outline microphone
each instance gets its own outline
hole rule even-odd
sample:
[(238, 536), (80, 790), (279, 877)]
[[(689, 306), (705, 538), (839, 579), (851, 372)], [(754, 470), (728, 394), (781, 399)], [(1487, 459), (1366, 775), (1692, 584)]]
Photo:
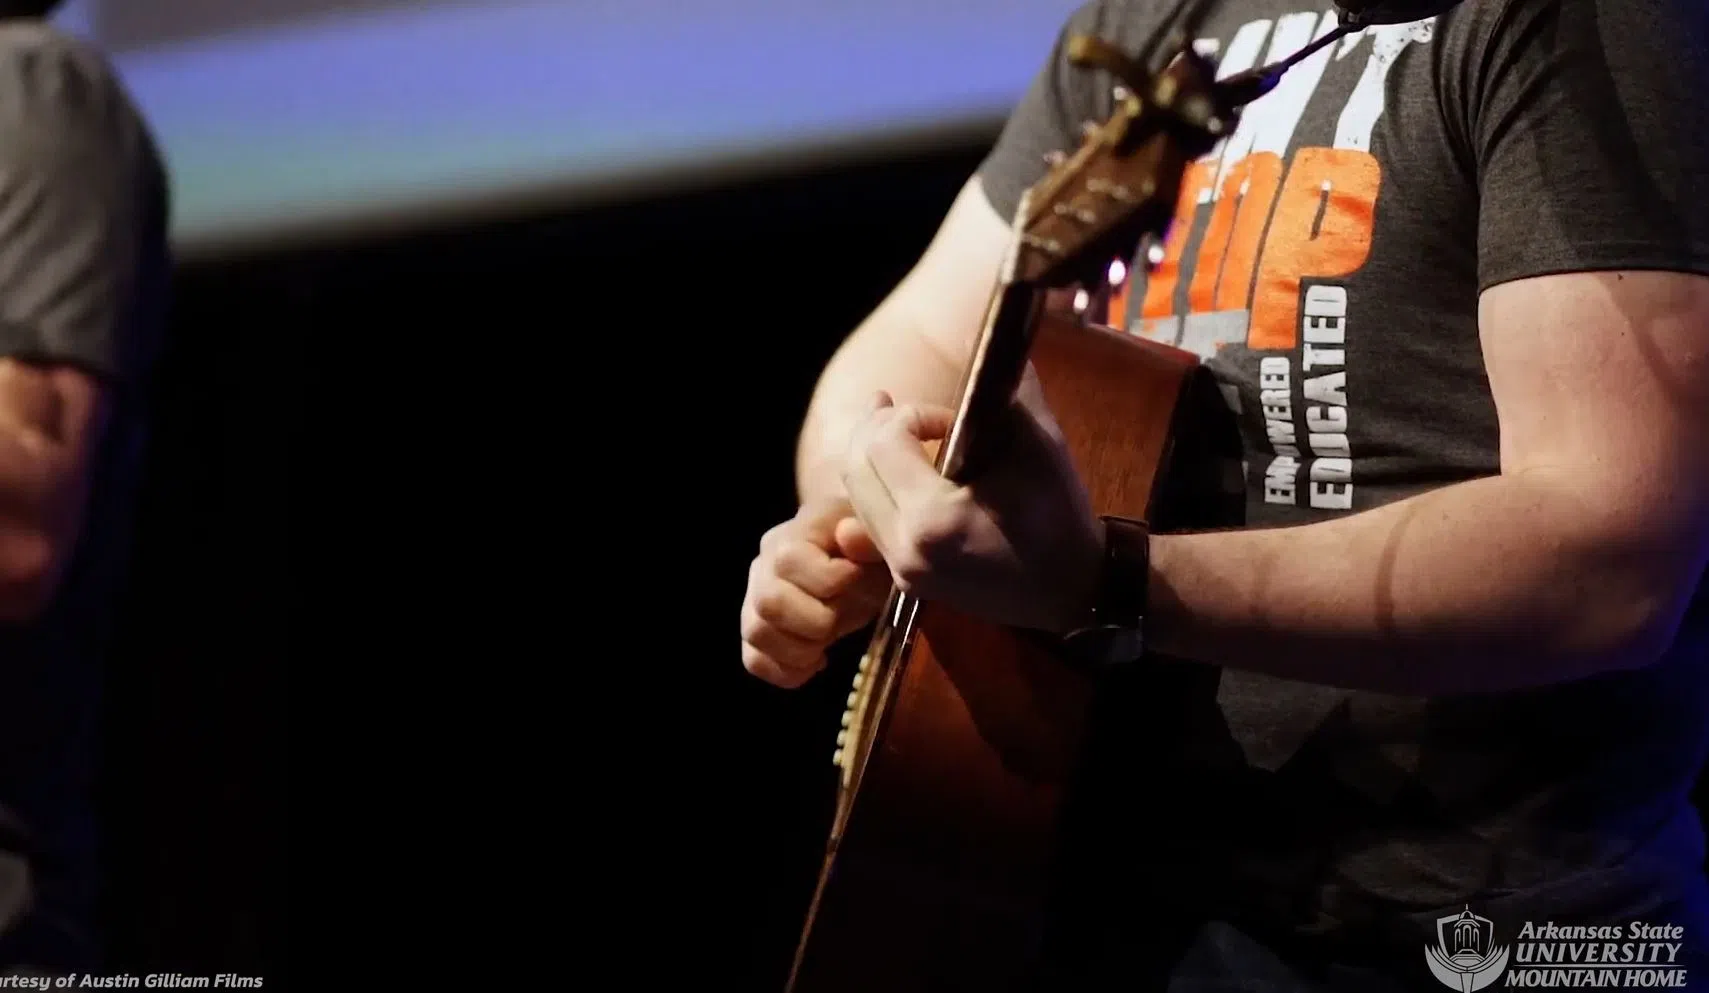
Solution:
[(1218, 84), (1219, 95), (1231, 107), (1243, 107), (1273, 90), (1286, 72), (1301, 61), (1342, 37), (1370, 26), (1408, 23), (1434, 17), (1460, 4), (1466, 0), (1336, 0), (1335, 5), (1341, 16), (1338, 27), (1283, 60), (1232, 75)]

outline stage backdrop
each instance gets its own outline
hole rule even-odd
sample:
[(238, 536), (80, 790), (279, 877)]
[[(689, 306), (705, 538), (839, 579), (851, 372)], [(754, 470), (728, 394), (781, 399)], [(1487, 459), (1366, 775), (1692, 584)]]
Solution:
[(1039, 65), (1073, 0), (468, 0), (70, 0), (61, 21), (118, 53), (122, 71), (160, 134), (176, 180), (176, 228), (181, 244), (193, 247), (339, 222), (355, 223), (530, 194), (585, 197), (771, 164), (831, 145), (840, 151), (888, 137), (917, 137), (998, 120)]

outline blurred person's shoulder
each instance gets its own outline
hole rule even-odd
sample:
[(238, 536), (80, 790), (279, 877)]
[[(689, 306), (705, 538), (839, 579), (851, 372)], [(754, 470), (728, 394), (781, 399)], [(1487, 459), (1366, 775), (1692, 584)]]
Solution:
[(97, 46), (37, 19), (0, 19), (0, 145), (38, 141), (96, 143), (125, 158), (152, 158), (155, 153), (138, 105), (125, 86), (111, 56)]

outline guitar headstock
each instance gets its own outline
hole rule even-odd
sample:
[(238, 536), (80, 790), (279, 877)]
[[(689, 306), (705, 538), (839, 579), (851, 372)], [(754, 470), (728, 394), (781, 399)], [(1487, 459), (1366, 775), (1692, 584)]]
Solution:
[(1162, 238), (1174, 212), (1182, 175), (1188, 165), (1231, 131), (1239, 115), (1236, 106), (1218, 89), (1212, 64), (1185, 45), (1162, 72), (1153, 75), (1119, 49), (1094, 37), (1073, 38), (1068, 55), (1077, 65), (1107, 69), (1124, 85), (1113, 114), (1104, 123), (1089, 128), (1081, 147), (1028, 191), (1019, 226), (1013, 278), (1045, 287), (1099, 283), (1112, 257), (1126, 257), (1146, 237)]

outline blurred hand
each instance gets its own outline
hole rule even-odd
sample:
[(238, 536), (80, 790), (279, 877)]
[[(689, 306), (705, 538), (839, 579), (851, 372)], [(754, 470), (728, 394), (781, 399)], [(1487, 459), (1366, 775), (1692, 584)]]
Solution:
[(793, 518), (769, 530), (761, 540), (759, 553), (752, 563), (741, 616), (743, 665), (750, 673), (780, 688), (798, 688), (825, 667), (825, 653), (831, 644), (871, 622), (890, 590), (892, 580), (871, 538), (845, 501), (833, 503), (803, 506)]

